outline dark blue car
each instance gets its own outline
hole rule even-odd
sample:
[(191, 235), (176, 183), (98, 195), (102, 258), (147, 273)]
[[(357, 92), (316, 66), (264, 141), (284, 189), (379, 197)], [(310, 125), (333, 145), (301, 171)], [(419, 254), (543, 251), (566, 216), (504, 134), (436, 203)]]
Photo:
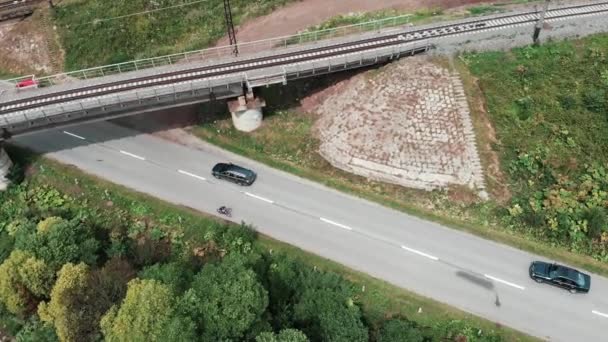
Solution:
[(539, 283), (545, 282), (568, 290), (572, 293), (582, 292), (586, 293), (589, 292), (590, 288), (591, 279), (589, 275), (580, 272), (574, 269), (554, 263), (548, 263), (540, 261), (535, 261), (530, 265), (529, 272), (530, 277)]
[(231, 181), (240, 185), (251, 185), (255, 181), (257, 177), (256, 173), (251, 170), (247, 169), (231, 163), (218, 163), (213, 167), (212, 172), (213, 176), (219, 179), (223, 179)]

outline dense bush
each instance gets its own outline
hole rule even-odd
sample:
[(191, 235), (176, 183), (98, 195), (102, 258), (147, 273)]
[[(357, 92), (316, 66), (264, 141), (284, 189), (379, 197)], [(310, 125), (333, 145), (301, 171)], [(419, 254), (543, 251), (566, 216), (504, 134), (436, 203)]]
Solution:
[(488, 112), (496, 128), (503, 165), (510, 178), (513, 197), (506, 211), (498, 211), (500, 218), (515, 228), (524, 230), (551, 243), (567, 247), (572, 250), (590, 254), (599, 259), (608, 261), (608, 222), (606, 217), (608, 184), (606, 169), (608, 165), (608, 74), (608, 59), (605, 52), (608, 47), (608, 35), (598, 35), (575, 42), (548, 43), (542, 46), (515, 49), (509, 53), (497, 52), (465, 55), (463, 59), (478, 78), (487, 100)]

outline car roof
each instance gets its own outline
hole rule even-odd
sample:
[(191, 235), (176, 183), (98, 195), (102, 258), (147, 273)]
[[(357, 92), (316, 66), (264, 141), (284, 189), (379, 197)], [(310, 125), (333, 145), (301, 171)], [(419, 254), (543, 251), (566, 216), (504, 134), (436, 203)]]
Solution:
[(236, 172), (249, 177), (254, 175), (253, 171), (234, 164), (226, 163), (219, 163), (220, 166), (223, 170), (228, 171)]
[(547, 265), (548, 266), (552, 266), (556, 267), (555, 270), (558, 276), (564, 277), (575, 280), (577, 278), (578, 274), (585, 274), (577, 270), (560, 264), (554, 263), (550, 263), (542, 261), (535, 261), (534, 263)]
[(580, 272), (574, 269), (565, 266), (559, 265), (557, 265), (557, 272), (558, 276), (559, 276), (573, 280), (577, 280), (578, 275)]

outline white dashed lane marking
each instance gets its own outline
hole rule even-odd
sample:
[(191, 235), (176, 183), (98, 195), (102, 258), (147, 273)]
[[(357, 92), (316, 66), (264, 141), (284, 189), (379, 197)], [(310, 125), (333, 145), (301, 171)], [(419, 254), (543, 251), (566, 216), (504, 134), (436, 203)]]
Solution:
[(138, 159), (143, 161), (146, 160), (145, 158), (128, 152), (122, 150), (118, 151), (122, 154)]
[(326, 223), (339, 227), (343, 229), (350, 230), (348, 231), (352, 230), (352, 228), (348, 226), (332, 221), (328, 219), (326, 219), (322, 217), (320, 217), (320, 220)]
[(257, 195), (248, 192), (244, 192), (244, 194), (250, 197), (266, 202), (272, 204), (274, 203), (274, 201)]
[(484, 274), (484, 278), (485, 277), (494, 281), (505, 284), (506, 285), (517, 288), (521, 290), (525, 290), (525, 287), (515, 284), (487, 274)]
[(432, 260), (437, 261), (439, 260), (439, 258), (429, 254), (413, 249), (403, 245), (402, 244), (401, 248), (412, 253), (417, 254), (424, 257), (428, 258)]
[(63, 131), (64, 134), (77, 138), (77, 139), (86, 140), (84, 137), (77, 135), (73, 133), (71, 133), (67, 131)]
[(604, 313), (594, 310), (592, 310), (592, 313), (599, 316), (606, 318), (608, 318), (608, 314)]
[(177, 170), (178, 173), (186, 175), (203, 181), (206, 181), (206, 178), (197, 175), (183, 170)]

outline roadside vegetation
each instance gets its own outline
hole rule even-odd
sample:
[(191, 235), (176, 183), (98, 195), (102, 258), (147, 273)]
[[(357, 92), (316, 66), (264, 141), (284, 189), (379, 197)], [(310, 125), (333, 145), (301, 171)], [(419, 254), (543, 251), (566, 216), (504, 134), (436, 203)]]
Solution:
[(485, 15), (497, 13), (502, 11), (502, 8), (498, 6), (494, 5), (481, 5), (479, 6), (474, 6), (469, 8), (468, 11), (471, 15)]
[(62, 166), (19, 149), (11, 148), (9, 152), (18, 165), (12, 175), (18, 181), (0, 196), (0, 327), (19, 341), (90, 341), (94, 340), (207, 341), (231, 340), (246, 341), (404, 341), (532, 341), (529, 337), (413, 294), (279, 242), (260, 236), (248, 227), (227, 224), (86, 175), (71, 167)]
[(541, 47), (528, 47), (514, 50), (508, 53), (487, 53), (463, 56), (462, 59), (478, 79), (486, 99), (488, 114), (495, 127), (499, 141), (496, 149), (500, 154), (503, 170), (508, 174), (510, 187), (513, 197), (507, 207), (498, 209), (495, 214), (513, 228), (526, 231), (551, 244), (563, 247), (578, 253), (587, 254), (604, 262), (608, 262), (608, 170), (608, 120), (607, 114), (608, 84), (608, 35), (599, 35), (580, 40), (547, 44)]
[(414, 13), (395, 10), (384, 10), (369, 12), (358, 12), (336, 16), (318, 25), (312, 26), (303, 32), (310, 32), (324, 30), (338, 27), (363, 23), (401, 16), (408, 16), (401, 22), (397, 22), (396, 25), (402, 25), (408, 23), (418, 22), (422, 20), (443, 15), (443, 10), (440, 8), (432, 8), (428, 9), (423, 9), (413, 12)]
[[(494, 185), (506, 188), (509, 194), (484, 203), (478, 201), (466, 189), (458, 188), (429, 192), (419, 191), (367, 180), (333, 168), (317, 154), (318, 143), (312, 130), (316, 116), (303, 112), (297, 105), (300, 99), (336, 81), (331, 79), (306, 81), (261, 90), (261, 96), (268, 99), (263, 127), (251, 134), (236, 131), (225, 116), (199, 126), (192, 131), (205, 140), (246, 156), (338, 189), (423, 217), (602, 274), (608, 274), (608, 223), (607, 215), (608, 185), (606, 179), (608, 156), (606, 105), (608, 97), (607, 58), (608, 37), (595, 36), (579, 41), (547, 44), (543, 46), (517, 49), (507, 53), (499, 52), (464, 55), (455, 64), (463, 76), (468, 94), (477, 92), (482, 105), (487, 101), (487, 113), (477, 113), (479, 105), (472, 105), (473, 121), (479, 115), (488, 115), (492, 126), (496, 128), (498, 142), (489, 144), (500, 157), (500, 168), (507, 178)], [(498, 180), (489, 179), (487, 184), (492, 185)]]
[[(123, 1), (119, 0), (79, 0), (62, 3), (56, 7), (54, 15), (62, 40), (62, 45), (65, 52), (65, 70), (74, 70), (103, 65), (199, 49), (211, 45), (225, 34), (223, 0), (189, 1), (158, 0), (154, 1), (138, 0)], [(289, 2), (291, 0), (270, 0), (258, 1), (232, 0), (233, 21), (236, 25), (246, 19), (269, 13), (274, 9)], [(126, 18), (119, 18), (124, 15), (152, 10), (152, 12)], [(153, 10), (189, 3), (193, 4), (157, 11)]]

